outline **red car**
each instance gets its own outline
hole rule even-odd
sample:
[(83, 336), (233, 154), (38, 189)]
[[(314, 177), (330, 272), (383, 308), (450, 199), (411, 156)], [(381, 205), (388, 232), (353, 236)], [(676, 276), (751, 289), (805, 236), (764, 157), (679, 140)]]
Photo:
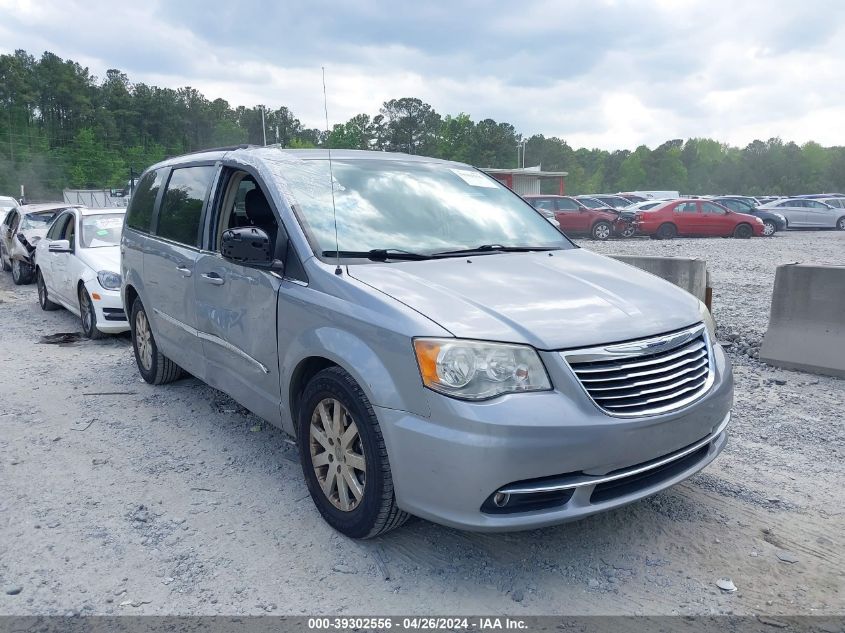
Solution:
[(586, 234), (597, 240), (607, 240), (615, 232), (621, 234), (624, 230), (618, 213), (610, 209), (597, 209), (589, 208), (580, 201), (570, 196), (546, 195), (525, 195), (524, 199), (536, 208), (554, 212), (561, 229), (565, 234)]
[(698, 236), (747, 238), (763, 235), (764, 225), (761, 219), (751, 215), (734, 212), (719, 204), (708, 200), (696, 199), (679, 199), (666, 202), (648, 210), (638, 211), (634, 222), (637, 233), (649, 235), (654, 239), (669, 239), (679, 236)]

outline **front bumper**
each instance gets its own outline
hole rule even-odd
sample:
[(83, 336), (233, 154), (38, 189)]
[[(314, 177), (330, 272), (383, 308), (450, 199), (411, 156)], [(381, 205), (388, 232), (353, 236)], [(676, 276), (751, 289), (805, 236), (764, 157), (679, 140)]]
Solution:
[[(536, 528), (566, 522), (633, 502), (678, 483), (706, 466), (721, 452), (727, 441), (726, 429), (733, 400), (733, 374), (718, 344), (714, 348), (715, 381), (709, 391), (692, 405), (667, 414), (625, 420), (604, 414), (591, 402), (566, 366), (555, 362), (551, 353), (542, 353), (556, 391), (509, 395), (488, 402), (466, 403), (430, 393), (431, 418), (423, 418), (406, 412), (376, 407), (389, 453), (398, 505), (412, 514), (453, 527), (482, 531), (500, 531)], [(496, 492), (516, 493), (537, 485), (555, 485), (566, 494), (551, 497), (551, 503), (527, 504), (517, 511), (502, 513), (490, 505)]]
[(119, 333), (128, 331), (130, 327), (123, 306), (119, 290), (105, 290), (95, 278), (85, 283), (86, 288), (94, 306), (97, 322), (97, 329), (105, 333)]

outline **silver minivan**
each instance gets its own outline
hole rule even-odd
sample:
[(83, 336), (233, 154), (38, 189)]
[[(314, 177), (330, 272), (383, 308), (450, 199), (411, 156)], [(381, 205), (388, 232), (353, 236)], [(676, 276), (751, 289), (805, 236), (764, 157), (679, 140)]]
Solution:
[(122, 237), (122, 293), (140, 373), (148, 383), (163, 384), (188, 371), (296, 438), (305, 479), (316, 507), (329, 524), (350, 537), (369, 538), (401, 525), (411, 515), (464, 529), (493, 531), (534, 528), (568, 521), (635, 501), (683, 480), (710, 463), (724, 447), (733, 396), (733, 377), (706, 308), (693, 296), (654, 276), (576, 246), (521, 198), (480, 171), (460, 163), (390, 153), (243, 147), (197, 153), (161, 162), (144, 172), (129, 206)]

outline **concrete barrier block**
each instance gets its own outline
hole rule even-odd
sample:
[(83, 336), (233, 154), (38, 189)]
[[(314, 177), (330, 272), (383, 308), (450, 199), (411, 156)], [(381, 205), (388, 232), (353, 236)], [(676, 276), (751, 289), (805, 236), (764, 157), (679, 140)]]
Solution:
[(790, 264), (777, 267), (768, 327), (760, 351), (760, 360), (776, 366), (841, 377), (845, 377), (845, 266)]
[(708, 277), (705, 260), (693, 258), (648, 256), (610, 255), (611, 257), (655, 275), (670, 282), (694, 295), (701, 301), (705, 301), (707, 297)]

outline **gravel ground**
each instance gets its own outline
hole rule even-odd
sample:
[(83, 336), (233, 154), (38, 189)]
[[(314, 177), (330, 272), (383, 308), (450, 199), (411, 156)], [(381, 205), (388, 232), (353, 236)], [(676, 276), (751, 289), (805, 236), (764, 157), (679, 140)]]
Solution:
[[(461, 532), (419, 520), (376, 540), (356, 543), (336, 534), (321, 520), (308, 497), (294, 448), (284, 435), (195, 378), (156, 388), (140, 381), (127, 336), (59, 345), (38, 344), (42, 335), (79, 331), (77, 320), (66, 311), (41, 312), (34, 287), (13, 287), (9, 274), (0, 274), (0, 537), (0, 614), (433, 614), (844, 614), (845, 606), (845, 498), (843, 479), (845, 381), (767, 367), (753, 358), (766, 325), (775, 265), (792, 261), (844, 263), (845, 232), (786, 233), (770, 239), (581, 242), (599, 252), (698, 256), (707, 260), (715, 284), (714, 314), (736, 370), (736, 403), (729, 444), (722, 456), (702, 473), (668, 491), (628, 507), (563, 526), (530, 532), (486, 535)], [(714, 583), (724, 576), (732, 579), (739, 591), (724, 594)]]

